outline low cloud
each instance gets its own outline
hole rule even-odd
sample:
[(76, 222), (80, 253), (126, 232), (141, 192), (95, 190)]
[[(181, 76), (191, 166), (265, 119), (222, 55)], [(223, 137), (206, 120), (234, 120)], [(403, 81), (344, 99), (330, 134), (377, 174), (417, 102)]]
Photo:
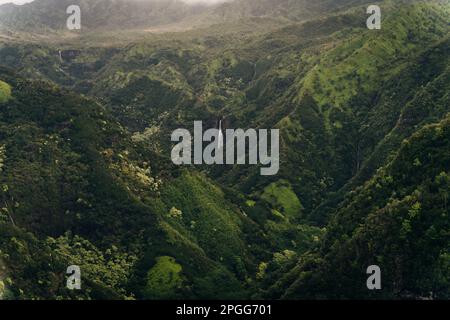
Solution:
[(0, 5), (8, 3), (13, 3), (19, 5), (20, 5), (34, 1), (32, 0), (0, 0)]

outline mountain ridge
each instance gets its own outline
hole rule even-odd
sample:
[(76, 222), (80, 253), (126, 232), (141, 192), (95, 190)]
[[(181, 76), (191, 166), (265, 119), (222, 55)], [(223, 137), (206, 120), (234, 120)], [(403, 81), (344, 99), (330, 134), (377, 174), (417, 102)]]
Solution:
[(111, 31), (129, 29), (149, 29), (159, 27), (170, 26), (185, 29), (204, 27), (215, 24), (237, 22), (244, 19), (269, 17), (282, 20), (295, 22), (307, 20), (312, 16), (324, 15), (367, 3), (367, 0), (340, 0), (336, 1), (322, 0), (318, 2), (312, 2), (305, 0), (292, 2), (288, 0), (279, 1), (271, 0), (234, 0), (223, 3), (211, 4), (204, 4), (200, 3), (188, 4), (180, 0), (141, 0), (125, 1), (99, 0), (94, 4), (87, 0), (35, 0), (34, 2), (20, 6), (9, 4), (0, 6), (0, 27), (7, 31), (18, 31), (36, 33), (55, 33), (67, 31), (66, 22), (68, 15), (65, 10), (71, 5), (79, 5), (82, 15), (82, 30), (87, 31)]
[[(16, 71), (0, 70), (0, 197), (5, 206), (0, 212), (0, 279), (8, 289), (7, 296), (22, 298), (74, 298), (64, 287), (64, 264), (71, 260), (92, 271), (88, 273), (89, 291), (80, 298), (112, 297), (146, 299), (182, 298), (363, 299), (419, 299), (426, 297), (448, 298), (450, 280), (448, 223), (449, 171), (449, 31), (450, 6), (448, 1), (379, 1), (383, 13), (382, 30), (367, 30), (366, 1), (300, 1), (250, 0), (213, 6), (191, 16), (202, 27), (176, 32), (130, 36), (134, 31), (106, 32), (95, 27), (107, 14), (91, 25), (97, 33), (43, 42), (18, 37), (0, 41), (0, 63)], [(278, 176), (261, 177), (256, 166), (173, 167), (170, 157), (172, 131), (178, 128), (190, 128), (198, 119), (213, 129), (221, 119), (223, 128), (280, 128), (281, 166)], [(383, 291), (367, 291), (366, 283), (368, 265), (379, 264), (383, 273)], [(35, 285), (37, 277), (45, 279), (41, 285)]]

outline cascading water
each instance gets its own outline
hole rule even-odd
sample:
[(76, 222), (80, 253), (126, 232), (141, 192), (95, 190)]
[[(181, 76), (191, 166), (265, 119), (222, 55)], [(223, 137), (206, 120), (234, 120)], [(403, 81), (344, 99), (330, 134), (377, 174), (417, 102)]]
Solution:
[(224, 142), (223, 134), (222, 129), (222, 120), (220, 120), (219, 125), (218, 143), (218, 147), (219, 149), (223, 148)]

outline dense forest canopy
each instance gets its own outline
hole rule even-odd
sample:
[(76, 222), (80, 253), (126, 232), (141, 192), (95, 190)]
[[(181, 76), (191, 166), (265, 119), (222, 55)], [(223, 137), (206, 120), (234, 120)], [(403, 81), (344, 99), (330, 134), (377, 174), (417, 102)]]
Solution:
[[(449, 215), (450, 175), (450, 4), (449, 0), (412, 1), (316, 0), (238, 0), (209, 5), (179, 1), (37, 0), (24, 6), (0, 5), (0, 299), (417, 299), (450, 297), (450, 222)], [(202, 121), (205, 127), (279, 129), (280, 163), (277, 175), (263, 176), (258, 165), (177, 166), (171, 162), (171, 133), (178, 128), (192, 128), (194, 121)], [(69, 290), (66, 286), (67, 266), (81, 266), (83, 290)], [(67, 30), (67, 5), (78, 5), (82, 11), (81, 30)], [(367, 290), (367, 267), (377, 265), (382, 271), (382, 290)], [(377, 4), (382, 10), (381, 30), (367, 28), (367, 6)]]

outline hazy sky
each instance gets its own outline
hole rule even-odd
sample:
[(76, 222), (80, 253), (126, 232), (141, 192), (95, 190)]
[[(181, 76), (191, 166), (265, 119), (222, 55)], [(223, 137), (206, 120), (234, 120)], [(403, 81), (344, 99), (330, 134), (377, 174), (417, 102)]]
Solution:
[(10, 2), (17, 4), (23, 4), (28, 2), (32, 2), (34, 0), (0, 0), (0, 5), (3, 4), (8, 3), (12, 3)]
[[(224, 2), (227, 0), (183, 0), (184, 2), (191, 3), (197, 3), (201, 2), (205, 3), (211, 3)], [(0, 0), (0, 5), (7, 3), (23, 4), (26, 3), (34, 1), (32, 0)]]

